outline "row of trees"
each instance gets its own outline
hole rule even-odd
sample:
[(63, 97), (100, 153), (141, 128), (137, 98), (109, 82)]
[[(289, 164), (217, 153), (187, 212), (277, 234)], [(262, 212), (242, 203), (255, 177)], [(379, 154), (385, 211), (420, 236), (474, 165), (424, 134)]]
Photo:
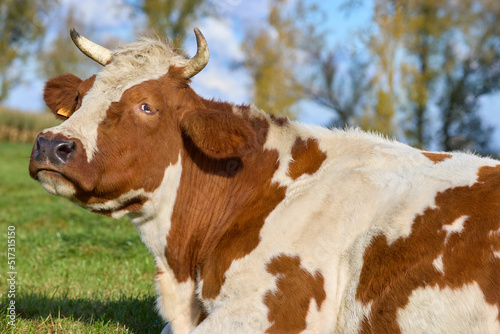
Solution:
[[(479, 115), (480, 99), (499, 90), (500, 84), (500, 2), (496, 0), (346, 0), (339, 8), (345, 15), (356, 16), (357, 11), (370, 9), (372, 13), (370, 22), (366, 22), (350, 39), (358, 41), (330, 46), (328, 36), (333, 33), (323, 22), (328, 22), (328, 17), (312, 1), (298, 0), (269, 0), (266, 21), (247, 26), (241, 47), (246, 58), (235, 66), (245, 67), (252, 79), (253, 101), (261, 108), (271, 113), (293, 117), (300, 112), (299, 101), (310, 100), (332, 111), (332, 126), (357, 126), (400, 138), (418, 147), (427, 148), (432, 145), (443, 150), (469, 149), (491, 154), (490, 139), (493, 130)], [(0, 29), (0, 51), (5, 56), (0, 59), (0, 100), (4, 98), (10, 87), (19, 79), (11, 69), (13, 62), (23, 59), (43, 41), (48, 21), (43, 19), (54, 5), (56, 0), (5, 0), (7, 5), (0, 5), (0, 17), (5, 24)], [(191, 22), (205, 15), (219, 15), (216, 0), (124, 0), (123, 4), (132, 7), (134, 12), (143, 15), (145, 23), (160, 35), (176, 36), (176, 43), (182, 45)], [(70, 10), (59, 24), (59, 35), (50, 48), (36, 51), (40, 56), (40, 69), (45, 77), (69, 71), (86, 76), (93, 63), (84, 63), (74, 49), (67, 47), (67, 27), (81, 25)]]
[[(415, 146), (422, 148), (433, 146), (443, 150), (474, 150), (484, 153), (493, 153), (490, 145), (493, 128), (484, 121), (479, 113), (481, 98), (500, 89), (500, 24), (500, 2), (493, 0), (374, 0), (370, 1), (352, 0), (344, 3), (343, 8), (347, 15), (353, 15), (362, 6), (372, 5), (372, 20), (358, 31), (356, 44), (329, 46), (325, 38), (329, 33), (319, 32), (310, 17), (318, 9), (299, 2), (292, 9), (284, 10), (284, 1), (273, 1), (268, 19), (271, 29), (261, 29), (259, 39), (249, 38), (244, 42), (250, 63), (246, 64), (253, 75), (255, 100), (267, 99), (268, 110), (289, 110), (296, 100), (285, 100), (277, 106), (274, 93), (282, 91), (293, 92), (292, 97), (310, 99), (331, 110), (333, 115), (332, 126), (358, 126), (403, 139)], [(276, 87), (259, 92), (264, 85), (258, 83), (265, 75), (265, 67), (276, 55), (270, 54), (265, 61), (268, 45), (276, 46), (282, 59), (272, 60), (278, 66), (277, 75), (265, 84)], [(306, 66), (289, 66), (290, 54), (302, 54), (289, 49), (304, 51), (309, 61)], [(273, 32), (279, 36), (278, 41), (268, 42)], [(308, 78), (304, 76), (304, 72), (317, 74)], [(349, 60), (341, 62), (347, 51)], [(285, 99), (288, 94), (282, 93), (280, 98)], [(270, 91), (272, 95), (268, 98), (264, 95)], [(290, 69), (299, 69), (291, 74)]]

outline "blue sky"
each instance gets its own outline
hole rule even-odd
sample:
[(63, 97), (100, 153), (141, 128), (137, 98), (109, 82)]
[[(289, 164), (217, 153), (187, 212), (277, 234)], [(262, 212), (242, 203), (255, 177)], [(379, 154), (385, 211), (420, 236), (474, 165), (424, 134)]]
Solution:
[[(209, 65), (193, 79), (192, 87), (201, 95), (208, 98), (213, 97), (238, 103), (246, 103), (251, 102), (250, 78), (244, 69), (234, 69), (229, 65), (243, 58), (243, 54), (239, 46), (245, 29), (250, 26), (259, 24), (267, 14), (267, 2), (263, 0), (244, 1), (240, 0), (221, 0), (214, 3), (221, 16), (205, 18), (192, 24), (201, 28), (209, 44), (211, 55)], [(49, 20), (54, 22), (71, 6), (78, 4), (80, 8), (80, 18), (84, 24), (79, 30), (85, 36), (85, 25), (93, 26), (102, 40), (94, 40), (99, 43), (111, 37), (115, 37), (126, 43), (135, 40), (134, 28), (139, 28), (144, 25), (143, 17), (126, 7), (120, 5), (122, 0), (86, 0), (82, 7), (80, 0), (60, 0), (60, 5), (50, 15)], [(371, 10), (370, 5), (349, 15), (339, 10), (339, 1), (322, 1), (318, 2), (327, 15), (327, 21), (317, 23), (329, 29), (330, 33), (328, 37), (330, 44), (340, 43), (347, 50), (360, 47), (360, 39), (353, 33), (370, 20)], [(12, 107), (29, 111), (41, 111), (44, 107), (42, 97), (43, 83), (36, 75), (37, 69), (35, 64), (29, 63), (22, 67), (24, 72), (24, 83), (16, 87), (4, 104)], [(486, 122), (493, 125), (497, 128), (494, 139), (496, 143), (500, 143), (500, 94), (483, 99), (481, 112)], [(325, 125), (333, 118), (331, 113), (311, 103), (303, 103), (301, 107), (300, 121)], [(197, 48), (193, 34), (186, 42), (186, 51), (190, 54), (194, 54)], [(68, 43), (72, 43), (69, 37), (68, 32)]]

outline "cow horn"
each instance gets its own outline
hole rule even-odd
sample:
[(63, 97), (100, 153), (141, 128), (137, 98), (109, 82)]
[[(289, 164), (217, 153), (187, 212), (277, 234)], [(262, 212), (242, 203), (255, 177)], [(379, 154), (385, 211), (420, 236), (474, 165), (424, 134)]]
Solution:
[(196, 36), (197, 44), (197, 50), (196, 54), (193, 58), (189, 59), (187, 64), (184, 70), (184, 78), (190, 78), (198, 73), (207, 65), (209, 58), (209, 52), (207, 43), (202, 33), (198, 28), (194, 28), (194, 32)]
[(95, 61), (104, 66), (110, 62), (112, 58), (112, 51), (89, 40), (82, 36), (73, 28), (70, 31), (70, 35), (73, 41), (78, 48), (86, 55)]

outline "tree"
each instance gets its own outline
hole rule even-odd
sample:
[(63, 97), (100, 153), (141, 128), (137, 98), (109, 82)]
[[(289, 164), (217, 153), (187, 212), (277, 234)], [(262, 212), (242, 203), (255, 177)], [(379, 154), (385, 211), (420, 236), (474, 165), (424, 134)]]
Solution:
[[(469, 149), (488, 154), (492, 152), (489, 141), (493, 128), (484, 124), (478, 112), (480, 104), (480, 97), (498, 91), (500, 87), (500, 28), (496, 23), (500, 18), (500, 4), (495, 1), (482, 1), (483, 10), (476, 11), (471, 8), (470, 17), (467, 21), (468, 28), (472, 32), (464, 36), (452, 35), (446, 42), (444, 48), (444, 54), (447, 61), (444, 67), (444, 90), (437, 103), (440, 109), (442, 117), (442, 130), (439, 137), (443, 150)], [(457, 45), (461, 45), (462, 51), (457, 50)]]
[[(81, 78), (86, 78), (100, 70), (100, 66), (94, 61), (84, 56), (76, 47), (71, 40), (69, 32), (72, 27), (78, 27), (83, 25), (74, 14), (75, 12), (74, 8), (69, 8), (68, 12), (63, 14), (66, 18), (55, 23), (57, 30), (56, 36), (49, 41), (44, 49), (39, 52), (38, 61), (39, 72), (44, 80), (65, 73), (72, 73)], [(89, 26), (85, 26), (85, 35), (92, 40), (93, 28)]]
[(52, 0), (4, 0), (0, 5), (0, 38), (0, 77), (0, 101), (6, 98), (10, 89), (20, 80), (21, 71), (14, 71), (14, 65), (16, 60), (21, 62), (26, 60), (30, 54), (36, 53), (38, 45), (45, 33), (47, 22), (44, 21), (44, 17), (52, 4)]
[(371, 81), (370, 86), (372, 90), (371, 94), (373, 102), (362, 117), (362, 128), (380, 132), (387, 135), (393, 135), (395, 131), (394, 119), (400, 98), (400, 92), (397, 80), (399, 65), (399, 52), (405, 24), (403, 12), (396, 8), (389, 6), (383, 1), (375, 0), (373, 19), (375, 25), (374, 29), (375, 33), (370, 34), (366, 39), (366, 44), (372, 56), (372, 68), (376, 69)]
[(306, 39), (310, 38), (311, 26), (307, 22), (307, 15), (316, 8), (306, 6), (300, 1), (290, 8), (287, 0), (275, 0), (270, 2), (270, 9), (267, 18), (267, 25), (259, 24), (259, 28), (253, 27), (247, 30), (242, 47), (245, 57), (242, 65), (249, 71), (253, 81), (253, 100), (257, 106), (274, 115), (293, 117), (295, 113), (293, 107), (303, 96), (303, 87), (298, 69), (302, 64), (301, 57), (305, 50)]
[(139, 9), (146, 15), (149, 28), (165, 34), (170, 37), (175, 39), (178, 45), (182, 45), (186, 36), (187, 28), (190, 22), (194, 21), (199, 15), (203, 13), (205, 9), (204, 5), (206, 1), (202, 0), (143, 0), (138, 4), (133, 6)]
[(345, 52), (340, 48), (336, 48), (332, 50), (322, 47), (311, 50), (312, 63), (315, 64), (316, 72), (315, 76), (304, 87), (307, 97), (318, 104), (331, 110), (336, 114), (330, 125), (338, 127), (351, 126), (358, 126), (363, 122), (361, 119), (367, 100), (367, 96), (371, 83), (370, 77), (366, 74), (369, 63), (358, 54), (353, 52), (348, 55), (348, 61), (343, 63), (341, 59), (345, 57)]
[[(498, 73), (500, 48), (499, 43), (499, 28), (497, 23), (500, 18), (500, 6), (498, 1), (490, 0), (437, 1), (431, 0), (375, 0), (372, 28), (372, 34), (367, 45), (369, 53), (373, 56), (373, 68), (375, 72), (374, 91), (372, 105), (376, 105), (373, 121), (379, 119), (383, 110), (393, 110), (400, 113), (406, 112), (406, 117), (398, 117), (406, 122), (403, 126), (406, 140), (417, 147), (427, 147), (438, 140), (442, 150), (465, 149), (485, 150), (492, 130), (484, 126), (478, 113), (480, 97), (499, 89)], [(350, 0), (346, 5), (356, 7), (360, 1)], [(431, 115), (430, 109), (438, 110), (438, 115)]]
[(438, 107), (441, 126), (435, 139), (439, 140), (443, 150), (473, 149), (486, 152), (492, 129), (484, 126), (478, 113), (479, 97), (499, 89), (498, 83), (500, 50), (498, 43), (500, 30), (496, 23), (500, 16), (500, 7), (498, 2), (487, 0), (441, 1), (415, 1), (411, 3), (411, 8), (403, 7), (408, 23), (405, 33), (405, 51), (414, 56), (414, 70), (407, 73), (406, 79), (410, 84), (408, 88), (410, 99), (413, 106), (414, 127), (413, 134), (419, 146), (429, 145), (429, 135), (425, 137), (425, 119), (432, 104)]
[(404, 51), (408, 53), (410, 57), (402, 67), (402, 75), (406, 85), (406, 93), (409, 112), (408, 123), (406, 134), (412, 143), (421, 148), (428, 145), (432, 135), (427, 133), (428, 109), (435, 85), (441, 73), (441, 68), (434, 59), (438, 57), (442, 39), (447, 31), (454, 26), (453, 22), (450, 18), (449, 12), (443, 10), (443, 2), (428, 0), (412, 0), (410, 1), (391, 1), (396, 6), (396, 10), (403, 13), (405, 24), (404, 32), (402, 36)]

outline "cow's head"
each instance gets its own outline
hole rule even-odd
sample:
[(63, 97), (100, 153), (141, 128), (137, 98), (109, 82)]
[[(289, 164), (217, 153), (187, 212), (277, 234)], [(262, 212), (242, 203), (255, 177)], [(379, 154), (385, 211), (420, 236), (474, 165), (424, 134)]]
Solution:
[(103, 70), (84, 81), (71, 74), (64, 74), (49, 80), (45, 85), (44, 99), (49, 108), (60, 118), (65, 120), (61, 125), (45, 130), (39, 134), (33, 149), (30, 164), (30, 175), (41, 183), (48, 192), (68, 198), (94, 212), (117, 216), (140, 209), (162, 182), (166, 169), (177, 163), (187, 140), (210, 158), (217, 159), (241, 155), (252, 146), (254, 131), (244, 122), (242, 117), (226, 111), (209, 109), (211, 104), (197, 95), (189, 86), (189, 79), (203, 69), (208, 61), (209, 55), (206, 42), (199, 30), (195, 29), (198, 47), (196, 55), (189, 60), (164, 43), (149, 39), (127, 45), (113, 52), (86, 39), (72, 29), (71, 37), (82, 52), (104, 66)]

